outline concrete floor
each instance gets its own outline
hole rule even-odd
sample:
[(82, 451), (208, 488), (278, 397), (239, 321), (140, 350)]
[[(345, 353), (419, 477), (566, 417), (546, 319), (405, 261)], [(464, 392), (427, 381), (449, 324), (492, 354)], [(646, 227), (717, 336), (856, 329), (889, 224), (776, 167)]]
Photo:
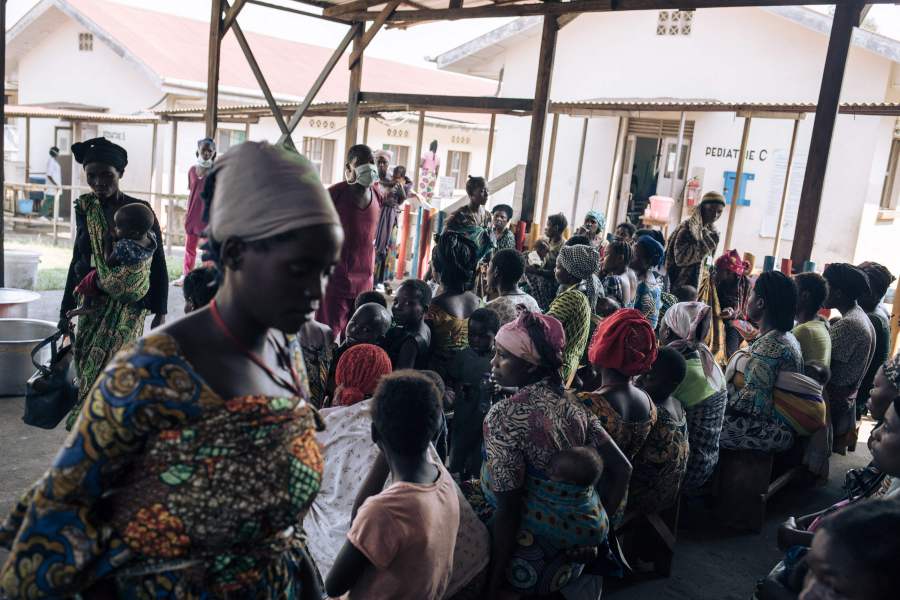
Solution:
[[(844, 457), (834, 455), (831, 465), (831, 478), (826, 486), (814, 489), (786, 489), (768, 504), (766, 527), (761, 534), (742, 534), (722, 528), (703, 511), (684, 509), (682, 523), (692, 527), (679, 530), (672, 575), (668, 578), (645, 581), (610, 591), (603, 596), (626, 600), (745, 600), (751, 597), (756, 580), (764, 576), (781, 557), (775, 543), (777, 526), (789, 515), (807, 513), (827, 506), (841, 498), (844, 475), (848, 469), (863, 466), (872, 458), (862, 442), (856, 452)], [(66, 437), (62, 427), (49, 431), (25, 426), (21, 421), (24, 400), (20, 398), (0, 398), (0, 515), (4, 515), (28, 486), (41, 476)], [(30, 317), (56, 322), (62, 292), (47, 292), (31, 308)], [(180, 288), (170, 287), (169, 303), (171, 320), (183, 313), (183, 301)], [(863, 425), (862, 439), (867, 439), (872, 423), (866, 420)], [(0, 563), (5, 557), (5, 552), (0, 551)]]

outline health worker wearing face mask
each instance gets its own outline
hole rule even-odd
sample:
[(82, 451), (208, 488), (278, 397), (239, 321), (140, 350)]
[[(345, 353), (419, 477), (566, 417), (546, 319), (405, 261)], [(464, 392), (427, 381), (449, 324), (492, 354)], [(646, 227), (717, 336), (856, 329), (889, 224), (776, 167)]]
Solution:
[(374, 240), (383, 198), (375, 185), (378, 175), (372, 150), (367, 145), (355, 145), (349, 149), (344, 169), (344, 181), (331, 185), (329, 192), (339, 216), (345, 239), (340, 258), (330, 278), (325, 295), (316, 313), (316, 320), (329, 326), (336, 334), (343, 331), (354, 308), (354, 300), (359, 293), (373, 289), (373, 278), (375, 253)]
[(182, 275), (173, 283), (177, 286), (183, 285), (184, 279), (195, 267), (199, 242), (200, 238), (208, 224), (204, 219), (204, 203), (201, 197), (207, 175), (212, 167), (216, 154), (216, 142), (210, 138), (205, 138), (198, 141), (196, 153), (197, 162), (190, 167), (188, 175), (189, 189), (189, 195), (188, 206), (184, 221), (185, 231), (185, 249)]

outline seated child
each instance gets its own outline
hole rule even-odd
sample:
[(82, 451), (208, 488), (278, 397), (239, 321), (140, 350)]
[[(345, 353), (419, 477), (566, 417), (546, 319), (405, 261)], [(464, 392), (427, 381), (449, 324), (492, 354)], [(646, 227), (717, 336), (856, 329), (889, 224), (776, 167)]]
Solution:
[(698, 298), (698, 291), (695, 287), (687, 285), (680, 286), (672, 290), (672, 294), (677, 298), (678, 302), (695, 302)]
[(416, 279), (406, 279), (398, 287), (392, 306), (393, 324), (385, 336), (384, 347), (390, 357), (395, 370), (411, 368), (422, 369), (427, 368), (431, 338), (431, 330), (423, 320), (432, 299), (431, 289), (424, 281)]
[[(149, 207), (141, 203), (134, 202), (123, 206), (114, 213), (114, 229), (104, 237), (104, 262), (108, 268), (149, 264), (157, 247), (157, 241), (151, 230), (155, 221), (154, 214)], [(75, 292), (83, 297), (83, 305), (66, 313), (69, 318), (90, 313), (95, 310), (95, 301), (103, 292), (96, 269), (92, 268), (76, 287)]]
[(657, 358), (650, 371), (639, 379), (638, 385), (648, 393), (657, 409), (657, 419), (644, 444), (635, 457), (629, 492), (627, 511), (636, 510), (643, 514), (652, 514), (670, 507), (676, 502), (681, 484), (687, 468), (689, 456), (688, 433), (686, 414), (680, 402), (671, 395), (686, 377), (686, 363), (681, 353), (670, 347), (660, 348)]
[(216, 294), (218, 289), (218, 284), (215, 268), (201, 266), (191, 271), (185, 278), (183, 283), (184, 309), (186, 315), (209, 304)]
[(633, 257), (633, 247), (631, 243), (620, 240), (617, 240), (608, 244), (600, 270), (600, 279), (607, 296), (615, 300), (621, 307), (629, 306), (633, 301), (637, 285), (636, 280), (628, 267)]
[(346, 328), (346, 338), (334, 351), (327, 379), (326, 394), (332, 400), (335, 388), (335, 372), (337, 364), (342, 354), (348, 349), (354, 345), (362, 343), (381, 345), (384, 337), (390, 326), (390, 314), (385, 307), (377, 303), (365, 303), (356, 310), (351, 317)]
[(377, 291), (371, 290), (369, 291), (362, 292), (355, 298), (354, 311), (359, 309), (363, 304), (372, 303), (376, 303), (388, 309), (387, 301), (384, 295)]
[(462, 480), (479, 477), (481, 468), (483, 439), (482, 434), (484, 418), (490, 408), (490, 401), (492, 384), (490, 380), (491, 364), (494, 354), (494, 339), (500, 326), (499, 317), (493, 310), (481, 308), (470, 314), (468, 326), (468, 347), (456, 352), (447, 368), (447, 384), (454, 392), (454, 409), (451, 430), (449, 471), (454, 474), (459, 474)]
[(452, 571), (460, 508), (455, 483), (442, 464), (431, 461), (428, 456), (430, 441), (439, 427), (441, 410), (434, 386), (429, 379), (414, 371), (404, 370), (385, 376), (375, 391), (372, 409), (373, 422), (372, 439), (384, 454), (391, 471), (392, 484), (382, 491), (380, 477), (370, 477), (377, 485), (366, 485), (359, 495), (365, 499), (353, 521), (345, 542), (326, 578), (325, 587), (329, 597), (339, 597), (348, 592), (347, 599), (440, 600), (447, 589)]

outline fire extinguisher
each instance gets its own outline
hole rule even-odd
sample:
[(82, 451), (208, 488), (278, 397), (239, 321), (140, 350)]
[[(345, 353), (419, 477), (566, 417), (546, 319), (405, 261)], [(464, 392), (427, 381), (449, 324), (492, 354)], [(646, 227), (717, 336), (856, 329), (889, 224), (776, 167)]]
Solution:
[(701, 184), (699, 178), (695, 176), (688, 181), (686, 188), (686, 202), (688, 207), (692, 207), (696, 205), (700, 198)]

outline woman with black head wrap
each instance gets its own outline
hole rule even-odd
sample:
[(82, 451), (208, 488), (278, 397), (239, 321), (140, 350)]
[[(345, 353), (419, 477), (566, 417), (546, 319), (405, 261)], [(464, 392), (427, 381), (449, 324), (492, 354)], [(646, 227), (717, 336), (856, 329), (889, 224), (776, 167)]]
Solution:
[(142, 335), (147, 311), (155, 314), (151, 327), (163, 324), (167, 310), (168, 280), (160, 228), (155, 218), (150, 234), (157, 246), (149, 264), (109, 266), (105, 263), (104, 240), (111, 235), (114, 227), (113, 216), (119, 208), (132, 203), (139, 203), (151, 208), (147, 202), (124, 195), (119, 188), (119, 182), (128, 163), (126, 150), (104, 138), (96, 138), (72, 145), (72, 152), (76, 161), (84, 167), (85, 177), (92, 192), (80, 196), (75, 202), (76, 232), (72, 258), (60, 311), (60, 328), (68, 331), (69, 323), (66, 313), (77, 306), (75, 288), (92, 267), (92, 258), (103, 294), (97, 298), (95, 312), (79, 316), (74, 348), (74, 358), (79, 387), (78, 402), (70, 414), (66, 424), (67, 430), (71, 428), (88, 391), (109, 360), (124, 346)]
[(841, 313), (841, 318), (831, 328), (832, 351), (831, 360), (831, 378), (826, 389), (830, 408), (830, 415), (834, 438), (833, 447), (835, 452), (844, 454), (847, 448), (855, 448), (856, 436), (856, 400), (861, 382), (874, 356), (875, 344), (875, 330), (864, 310), (857, 303), (871, 293), (868, 277), (861, 269), (846, 263), (833, 263), (824, 270), (823, 275), (827, 281), (829, 290), (824, 304), (825, 308), (836, 309)]

